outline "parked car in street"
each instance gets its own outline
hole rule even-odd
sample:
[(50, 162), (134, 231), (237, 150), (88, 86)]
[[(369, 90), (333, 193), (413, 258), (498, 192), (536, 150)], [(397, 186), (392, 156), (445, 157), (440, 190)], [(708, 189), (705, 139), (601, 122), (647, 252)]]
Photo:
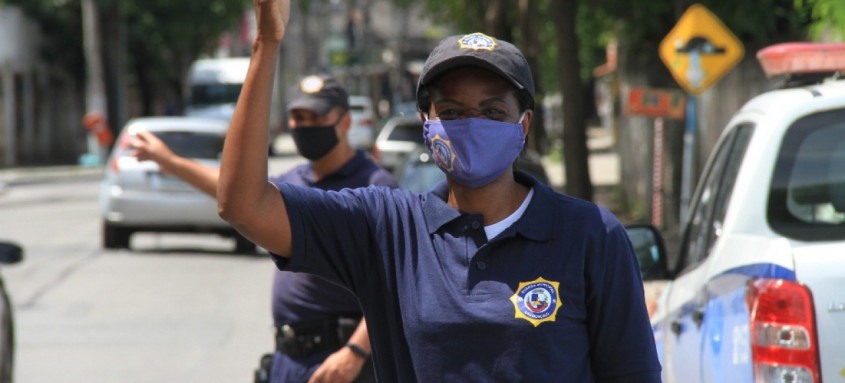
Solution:
[(190, 232), (213, 233), (234, 238), (237, 252), (255, 252), (256, 246), (239, 234), (226, 222), (219, 217), (215, 199), (196, 189), (177, 177), (160, 171), (158, 164), (153, 161), (139, 161), (131, 153), (131, 138), (136, 132), (144, 130), (153, 133), (164, 142), (177, 154), (208, 166), (218, 167), (228, 125), (227, 121), (216, 119), (188, 117), (147, 117), (130, 120), (121, 131), (106, 167), (105, 175), (100, 187), (100, 205), (102, 224), (102, 247), (109, 249), (129, 248), (132, 234), (138, 232)]
[[(11, 301), (6, 289), (4, 281), (0, 277), (0, 383), (11, 383), (13, 379), (15, 347), (15, 338), (13, 309)], [(14, 243), (2, 241), (0, 244), (0, 264), (5, 265), (14, 264), (20, 262), (23, 258), (23, 249), (18, 245)]]
[(398, 168), (411, 152), (421, 147), (424, 147), (423, 128), (423, 124), (419, 117), (415, 115), (409, 116), (394, 116), (387, 120), (376, 138), (374, 151), (378, 154), (378, 161), (381, 166), (390, 171), (393, 171)]
[(370, 97), (361, 95), (349, 95), (349, 110), (351, 117), (351, 126), (348, 134), (348, 138), (351, 146), (355, 148), (370, 151), (373, 147), (377, 131), (374, 105)]
[[(396, 176), (398, 187), (419, 193), (423, 193), (428, 191), (439, 182), (445, 179), (445, 174), (442, 172), (434, 161), (429, 152), (424, 146), (420, 146), (410, 153), (400, 167), (396, 170)], [(537, 180), (546, 184), (550, 184), (547, 174), (543, 165), (538, 156), (530, 152), (524, 152), (515, 161), (514, 168), (523, 171), (537, 179)]]
[[(845, 372), (845, 83), (834, 74), (845, 67), (845, 44), (780, 44), (762, 50), (757, 54), (767, 75), (789, 75), (790, 88), (770, 91), (752, 98), (732, 117), (708, 159), (692, 199), (687, 218), (683, 224), (677, 263), (667, 266), (666, 255), (659, 245), (661, 235), (647, 224), (629, 228), (629, 236), (636, 242), (644, 279), (670, 279), (657, 303), (652, 322), (665, 382), (842, 382)], [(822, 82), (806, 83), (812, 78), (828, 77)]]

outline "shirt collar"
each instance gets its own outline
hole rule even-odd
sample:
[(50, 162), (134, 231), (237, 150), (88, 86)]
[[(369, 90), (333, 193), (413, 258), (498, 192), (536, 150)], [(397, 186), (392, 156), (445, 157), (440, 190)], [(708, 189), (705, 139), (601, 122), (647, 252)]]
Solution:
[[(360, 170), (361, 167), (366, 166), (367, 162), (367, 158), (363, 151), (359, 150), (356, 150), (355, 155), (336, 171), (326, 175), (321, 179), (324, 180), (336, 177), (350, 177)], [(307, 182), (308, 186), (313, 186), (317, 183), (315, 174), (310, 162), (300, 170), (300, 177)]]
[[(522, 217), (513, 226), (517, 232), (529, 239), (537, 241), (546, 241), (551, 239), (555, 236), (554, 225), (556, 212), (554, 208), (556, 202), (555, 191), (548, 186), (537, 181), (532, 177), (520, 171), (514, 171), (515, 181), (534, 189), (534, 195)], [(425, 217), (429, 234), (433, 234), (444, 225), (461, 216), (460, 212), (447, 204), (448, 192), (448, 185), (446, 181), (442, 181), (424, 196), (423, 207), (423, 213)]]

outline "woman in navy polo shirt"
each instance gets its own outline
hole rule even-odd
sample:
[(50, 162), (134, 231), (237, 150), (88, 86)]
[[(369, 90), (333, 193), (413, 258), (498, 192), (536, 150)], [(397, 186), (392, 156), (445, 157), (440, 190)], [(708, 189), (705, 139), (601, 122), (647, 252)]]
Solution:
[(330, 192), (283, 184), (274, 186), (266, 182), (266, 126), (276, 55), (287, 24), (289, 5), (287, 0), (258, 0), (258, 28), (250, 69), (226, 139), (218, 193), (220, 214), (248, 237), (271, 252), (280, 269), (313, 273), (348, 287), (358, 296), (367, 319), (377, 377), (384, 382), (515, 381), (544, 382), (659, 382), (660, 368), (647, 315), (637, 262), (623, 227), (612, 214), (594, 204), (562, 195), (511, 167), (522, 146), (533, 115), (534, 87), (529, 67), (520, 51), (509, 43), (478, 33), (445, 38), (432, 52), (423, 67), (417, 93), (427, 146), (448, 179), (424, 195), (378, 187)]

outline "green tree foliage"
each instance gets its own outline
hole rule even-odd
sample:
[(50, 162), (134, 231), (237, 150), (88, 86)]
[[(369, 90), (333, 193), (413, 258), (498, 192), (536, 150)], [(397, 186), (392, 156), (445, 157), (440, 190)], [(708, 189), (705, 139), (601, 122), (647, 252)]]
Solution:
[[(121, 20), (107, 20), (111, 22), (124, 23), (123, 28), (126, 32), (127, 64), (126, 72), (134, 74), (146, 104), (158, 94), (175, 94), (178, 99), (182, 89), (181, 82), (191, 61), (216, 46), (222, 32), (233, 27), (252, 2), (248, 0), (174, 1), (168, 0), (96, 0), (104, 8), (116, 2), (121, 2)], [(85, 70), (82, 42), (81, 9), (80, 0), (5, 0), (6, 4), (19, 6), (40, 25), (43, 35), (42, 57), (51, 66), (66, 71), (80, 86), (84, 84)], [(103, 40), (116, 37), (105, 35)]]
[(85, 70), (82, 42), (81, 6), (79, 0), (58, 1), (40, 0), (7, 0), (0, 5), (12, 5), (20, 7), (24, 12), (38, 23), (43, 34), (41, 50), (41, 55), (45, 62), (52, 68), (48, 73), (52, 74), (63, 73), (76, 81), (76, 86), (82, 87)]
[(810, 20), (810, 37), (814, 40), (829, 40), (842, 41), (845, 37), (845, 3), (840, 0), (795, 0), (795, 7), (808, 12), (807, 16)]
[(192, 61), (202, 54), (213, 50), (223, 32), (237, 25), (239, 19), (252, 3), (248, 0), (175, 1), (167, 0), (133, 0), (124, 2), (125, 16), (127, 25), (130, 63), (131, 69), (139, 81), (141, 97), (147, 113), (151, 112), (152, 99), (161, 93), (176, 95), (174, 102), (181, 103), (183, 87), (182, 82)]

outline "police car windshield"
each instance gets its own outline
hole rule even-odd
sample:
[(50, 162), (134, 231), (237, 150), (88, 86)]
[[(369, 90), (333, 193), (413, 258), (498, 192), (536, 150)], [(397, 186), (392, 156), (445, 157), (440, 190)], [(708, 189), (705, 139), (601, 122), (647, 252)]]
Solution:
[(796, 121), (783, 138), (770, 190), (768, 209), (768, 220), (773, 229), (785, 236), (799, 240), (820, 241), (845, 238), (845, 108), (810, 115)]

